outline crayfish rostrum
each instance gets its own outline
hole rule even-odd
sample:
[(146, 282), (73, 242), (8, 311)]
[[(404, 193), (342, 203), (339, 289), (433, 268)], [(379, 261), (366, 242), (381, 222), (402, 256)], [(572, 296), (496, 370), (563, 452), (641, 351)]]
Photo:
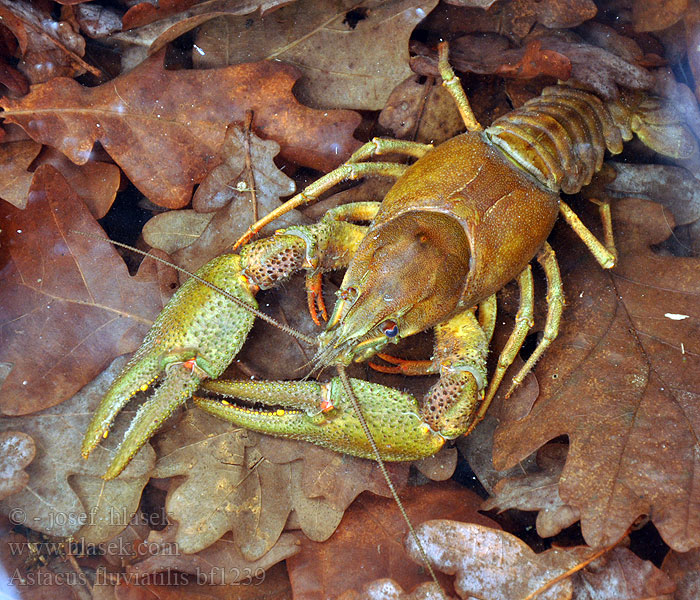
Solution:
[[(375, 139), (358, 150), (344, 165), (326, 175), (252, 227), (242, 241), (247, 243), (260, 228), (291, 208), (307, 202), (342, 180), (378, 175), (398, 178), (382, 203), (367, 202), (344, 205), (329, 211), (318, 224), (281, 229), (273, 237), (244, 244), (239, 253), (219, 256), (203, 267), (178, 290), (156, 321), (141, 346), (105, 396), (84, 437), (84, 457), (106, 436), (115, 416), (134, 394), (161, 379), (152, 397), (140, 408), (105, 477), (114, 478), (175, 408), (200, 388), (249, 403), (196, 397), (199, 407), (244, 427), (279, 436), (306, 440), (352, 455), (374, 458), (371, 447), (338, 377), (328, 383), (300, 382), (217, 381), (242, 346), (254, 320), (256, 290), (270, 288), (301, 270), (307, 271), (307, 290), (311, 314), (326, 313), (320, 290), (322, 272), (347, 268), (333, 312), (318, 340), (317, 365), (345, 365), (375, 356), (389, 344), (432, 327), (435, 331), (435, 349), (430, 361), (406, 361), (378, 354), (394, 365), (383, 369), (408, 374), (439, 374), (438, 381), (420, 402), (411, 396), (380, 385), (352, 379), (352, 387), (383, 459), (412, 460), (434, 454), (445, 442), (469, 431), (480, 420), (533, 323), (533, 284), (529, 262), (536, 256), (548, 280), (548, 312), (543, 337), (510, 386), (517, 386), (556, 336), (565, 300), (555, 254), (546, 241), (558, 215), (562, 215), (604, 268), (614, 267), (615, 255), (609, 206), (600, 204), (605, 241), (599, 243), (558, 194), (578, 192), (601, 167), (605, 150), (618, 154), (634, 132), (655, 150), (681, 158), (697, 153), (694, 138), (687, 134), (667, 144), (648, 116), (662, 111), (652, 98), (623, 97), (607, 104), (586, 90), (558, 84), (483, 130), (474, 117), (466, 97), (447, 60), (447, 47), (441, 44), (439, 66), (443, 81), (455, 100), (468, 130), (437, 147), (406, 141)], [(486, 358), (495, 323), (495, 293), (514, 278), (520, 286), (520, 305), (515, 326), (491, 376), (487, 377)], [(369, 160), (387, 152), (418, 158), (411, 166)]]

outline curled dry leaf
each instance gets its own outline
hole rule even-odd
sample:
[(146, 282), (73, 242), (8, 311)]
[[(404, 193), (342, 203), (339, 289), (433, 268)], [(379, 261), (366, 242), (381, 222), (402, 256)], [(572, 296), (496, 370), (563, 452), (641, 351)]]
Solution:
[[(563, 501), (580, 511), (583, 535), (589, 545), (602, 546), (617, 540), (640, 515), (649, 515), (667, 544), (682, 551), (700, 545), (700, 522), (693, 507), (700, 501), (693, 474), (700, 468), (697, 435), (700, 424), (695, 408), (700, 401), (699, 321), (697, 297), (699, 293), (698, 260), (656, 256), (649, 247), (666, 239), (671, 232), (672, 218), (660, 205), (636, 199), (620, 200), (613, 209), (619, 260), (617, 267), (608, 273), (600, 270), (586, 252), (559, 252), (568, 304), (556, 344), (535, 369), (542, 395), (529, 415), (522, 420), (503, 423), (496, 434), (494, 462), (497, 468), (507, 467), (558, 435), (568, 434), (571, 445), (558, 490)], [(564, 229), (559, 247), (577, 247), (573, 235)], [(583, 219), (594, 223), (594, 214)]]
[[(243, 127), (230, 124), (220, 154), (223, 163), (213, 169), (202, 182), (193, 197), (193, 209), (199, 212), (216, 212), (196, 241), (181, 250), (173, 257), (179, 265), (190, 270), (195, 270), (212, 258), (229, 250), (238, 238), (260, 217), (280, 206), (280, 197), (291, 195), (295, 189), (294, 181), (277, 168), (273, 160), (281, 148), (274, 140), (263, 140)], [(301, 223), (301, 214), (297, 211), (293, 211), (262, 230), (264, 236), (277, 229)]]
[(9, 28), (18, 41), (21, 59), (17, 66), (20, 71), (25, 74), (32, 84), (42, 83), (58, 76), (71, 76), (79, 75), (87, 71), (96, 76), (101, 76), (100, 70), (88, 64), (81, 58), (85, 52), (85, 42), (69, 21), (54, 21), (49, 13), (45, 12), (34, 3), (22, 0), (0, 2), (0, 15), (3, 25)]
[(0, 203), (0, 220), (2, 231), (2, 246), (5, 250), (0, 300), (3, 310), (0, 362), (10, 363), (12, 369), (0, 388), (0, 410), (7, 415), (28, 414), (56, 404), (73, 395), (96, 376), (118, 355), (135, 350), (172, 291), (170, 286), (176, 281), (173, 269), (158, 266), (151, 260), (143, 262), (136, 277), (131, 277), (124, 262), (111, 244), (100, 240), (105, 234), (62, 176), (52, 166), (44, 165), (35, 172), (26, 209), (20, 210), (4, 202)]
[(437, 0), (399, 0), (388, 3), (381, 0), (322, 2), (315, 0), (299, 0), (274, 12), (274, 18), (242, 17), (211, 22), (202, 27), (196, 42), (201, 54), (193, 56), (198, 66), (212, 66), (260, 60), (264, 58), (286, 61), (298, 67), (303, 75), (295, 89), (301, 102), (317, 108), (345, 108), (378, 110), (383, 107), (392, 89), (412, 74), (408, 64), (408, 40), (414, 28), (437, 5)]
[(293, 67), (279, 63), (262, 62), (209, 70), (166, 71), (162, 66), (163, 54), (157, 54), (132, 70), (98, 87), (87, 88), (70, 79), (58, 78), (36, 87), (22, 100), (1, 99), (5, 121), (19, 124), (35, 140), (58, 148), (76, 164), (86, 164), (95, 141), (99, 141), (132, 182), (153, 202), (169, 208), (179, 208), (188, 203), (193, 188), (219, 161), (218, 155), (229, 121), (243, 121), (246, 110), (254, 111), (256, 130), (280, 143), (282, 155), (301, 164), (321, 170), (330, 170), (342, 162), (360, 144), (351, 136), (361, 117), (354, 112), (316, 111), (300, 105), (290, 91), (298, 75)]
[[(412, 564), (404, 548), (404, 538), (408, 531), (406, 524), (392, 499), (363, 494), (348, 509), (339, 527), (330, 539), (323, 543), (308, 542), (303, 544), (300, 552), (287, 562), (295, 597), (311, 600), (334, 598), (349, 589), (358, 590), (378, 577), (391, 577), (402, 589), (410, 590), (427, 579), (422, 563)], [(465, 520), (485, 526), (498, 527), (496, 523), (477, 512), (482, 498), (453, 482), (439, 484), (433, 483), (415, 488), (408, 488), (400, 495), (408, 515), (414, 525), (426, 519), (445, 518)], [(441, 582), (443, 589), (449, 589), (449, 579), (442, 577)]]
[(632, 20), (635, 31), (643, 32), (646, 31), (657, 31), (665, 29), (672, 26), (682, 18), (686, 12), (688, 7), (688, 0), (647, 0), (644, 2), (636, 2), (632, 4)]
[(27, 170), (41, 150), (42, 146), (30, 140), (7, 143), (0, 145), (0, 197), (20, 209), (25, 209), (30, 186), (33, 174)]
[[(456, 576), (454, 586), (460, 598), (524, 598), (550, 581), (575, 566), (578, 562), (575, 557), (563, 550), (552, 549), (537, 555), (522, 541), (514, 535), (476, 523), (462, 523), (445, 519), (438, 519), (424, 522), (416, 527), (417, 534), (432, 565), (441, 572)], [(573, 585), (569, 579), (563, 579), (536, 597), (543, 600), (571, 600)], [(406, 535), (405, 542), (407, 552), (416, 563), (422, 562), (413, 538)]]
[(700, 182), (687, 169), (666, 165), (641, 165), (613, 162), (607, 163), (614, 168), (616, 175), (614, 181), (605, 185), (605, 191), (619, 197), (625, 197), (634, 196), (654, 201), (664, 205), (672, 212), (676, 225), (684, 225), (700, 219)]
[[(567, 31), (544, 31), (524, 39), (525, 46), (513, 48), (505, 37), (494, 34), (473, 34), (462, 36), (450, 43), (450, 62), (457, 71), (485, 74), (498, 73), (504, 76), (526, 78), (541, 75), (548, 75), (567, 80), (571, 78), (591, 87), (604, 98), (613, 99), (619, 95), (618, 86), (634, 89), (650, 89), (654, 84), (654, 78), (646, 69), (636, 64), (627, 57), (618, 56), (609, 50), (586, 42), (578, 36)], [(423, 75), (438, 76), (436, 53), (421, 44), (413, 43), (412, 47), (420, 54), (411, 60), (412, 69)]]
[(281, 5), (288, 4), (291, 0), (254, 0), (241, 2), (240, 0), (211, 0), (194, 3), (190, 0), (169, 0), (160, 2), (156, 8), (145, 1), (131, 8), (123, 17), (124, 32), (111, 36), (109, 40), (140, 46), (150, 53), (156, 52), (168, 43), (181, 35), (214, 18), (221, 17), (231, 18), (236, 16), (249, 15), (258, 11), (263, 15)]
[(380, 125), (392, 131), (395, 138), (409, 139), (422, 143), (438, 144), (464, 131), (464, 124), (452, 98), (447, 90), (434, 78), (427, 79), (424, 83), (420, 83), (420, 76), (412, 75), (393, 90), (381, 112), (378, 119)]
[(122, 439), (129, 417), (133, 417), (133, 411), (117, 426), (108, 439), (102, 442), (87, 461), (81, 457), (80, 446), (82, 436), (91, 416), (107, 389), (126, 362), (125, 357), (114, 361), (107, 370), (72, 398), (59, 405), (28, 416), (0, 419), (0, 431), (20, 430), (35, 439), (37, 450), (36, 457), (26, 469), (30, 478), (24, 490), (0, 501), (0, 510), (17, 523), (50, 535), (62, 537), (75, 536), (90, 544), (100, 543), (110, 539), (127, 527), (138, 507), (142, 491), (149, 478), (154, 462), (154, 454), (149, 444), (142, 448), (121, 476), (113, 481), (105, 482), (100, 478), (113, 457), (118, 442)]
[(17, 493), (23, 489), (29, 479), (29, 475), (23, 470), (34, 458), (36, 451), (34, 442), (30, 435), (22, 432), (9, 430), (0, 433), (0, 500)]
[(208, 547), (194, 554), (186, 554), (177, 544), (177, 526), (170, 526), (161, 531), (152, 530), (144, 544), (145, 552), (140, 558), (127, 566), (127, 578), (146, 577), (165, 571), (172, 571), (192, 576), (175, 580), (183, 582), (193, 581), (200, 585), (228, 586), (240, 583), (259, 582), (266, 575), (265, 571), (274, 565), (290, 557), (299, 551), (299, 544), (296, 534), (284, 533), (277, 539), (268, 552), (258, 559), (252, 560), (242, 556), (237, 544), (227, 537), (220, 539)]
[(672, 550), (667, 553), (662, 565), (662, 570), (676, 583), (676, 588), (674, 600), (696, 600), (700, 595), (700, 549), (697, 548), (688, 552), (680, 553)]
[[(448, 520), (432, 520), (419, 525), (417, 531), (432, 564), (441, 571), (456, 576), (454, 584), (460, 598), (529, 598), (531, 594), (538, 599), (577, 600), (646, 600), (650, 598), (670, 600), (675, 587), (670, 578), (648, 561), (644, 561), (626, 548), (617, 547), (597, 558), (569, 577), (552, 584), (553, 580), (592, 558), (597, 552), (585, 546), (565, 549), (557, 548), (536, 555), (523, 541), (508, 533), (471, 523), (460, 523)], [(408, 551), (414, 561), (421, 561), (414, 540), (406, 535), (405, 542)]]
[(481, 508), (485, 510), (496, 510), (502, 511), (514, 508), (526, 511), (539, 511), (536, 520), (537, 535), (544, 538), (556, 535), (579, 520), (580, 514), (576, 509), (563, 503), (559, 495), (559, 480), (565, 461), (568, 446), (560, 444), (552, 443), (541, 448), (537, 455), (539, 470), (519, 476), (504, 478), (496, 484), (493, 496), (485, 501)]
[(379, 579), (363, 586), (359, 592), (352, 590), (347, 591), (337, 598), (340, 600), (451, 600), (455, 597), (445, 595), (444, 590), (440, 590), (434, 583), (425, 583), (418, 586), (409, 593), (405, 591), (398, 583), (391, 579)]
[(0, 145), (0, 197), (23, 210), (26, 206), (31, 182), (34, 174), (26, 169), (33, 163), (37, 166), (44, 164), (51, 164), (66, 178), (77, 195), (88, 207), (92, 215), (97, 219), (104, 217), (114, 201), (120, 182), (120, 171), (116, 165), (97, 161), (90, 161), (83, 165), (76, 165), (68, 160), (64, 155), (50, 148), (46, 148), (40, 153), (42, 146), (30, 140), (25, 140)]

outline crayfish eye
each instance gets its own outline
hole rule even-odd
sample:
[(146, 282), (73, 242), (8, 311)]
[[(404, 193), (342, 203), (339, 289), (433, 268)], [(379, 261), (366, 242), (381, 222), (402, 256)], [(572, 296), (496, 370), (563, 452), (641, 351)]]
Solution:
[(355, 287), (349, 287), (345, 290), (339, 291), (339, 297), (344, 300), (354, 301), (358, 297), (359, 293)]
[(384, 322), (381, 326), (382, 331), (387, 337), (392, 338), (397, 336), (399, 332), (399, 328), (397, 323), (393, 321), (389, 320)]

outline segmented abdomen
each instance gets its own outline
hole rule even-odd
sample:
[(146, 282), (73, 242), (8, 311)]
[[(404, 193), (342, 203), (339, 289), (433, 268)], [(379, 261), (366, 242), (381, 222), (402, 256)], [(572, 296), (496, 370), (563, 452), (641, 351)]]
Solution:
[(601, 168), (606, 148), (614, 155), (622, 151), (624, 128), (601, 100), (592, 94), (582, 90), (561, 85), (544, 88), (541, 95), (528, 101), (521, 107), (496, 120), (485, 132), (492, 143), (503, 151), (509, 158), (551, 190), (574, 194), (590, 182), (593, 174)]

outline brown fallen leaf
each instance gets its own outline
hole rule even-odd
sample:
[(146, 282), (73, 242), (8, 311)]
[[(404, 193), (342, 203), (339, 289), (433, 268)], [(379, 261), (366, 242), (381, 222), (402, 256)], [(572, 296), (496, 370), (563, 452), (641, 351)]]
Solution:
[(342, 162), (360, 144), (351, 136), (361, 117), (354, 112), (316, 111), (300, 105), (290, 91), (298, 75), (293, 67), (279, 63), (263, 62), (233, 66), (221, 69), (165, 71), (162, 64), (163, 55), (159, 53), (127, 73), (97, 87), (87, 88), (70, 79), (58, 78), (36, 87), (22, 100), (0, 99), (5, 121), (20, 124), (34, 140), (56, 147), (77, 164), (86, 164), (95, 141), (99, 141), (132, 182), (153, 202), (169, 208), (179, 208), (188, 203), (193, 187), (219, 162), (218, 155), (229, 122), (243, 120), (246, 110), (254, 110), (256, 131), (280, 143), (283, 157), (320, 170), (330, 170)]
[(639, 165), (611, 161), (607, 163), (615, 169), (616, 177), (612, 182), (605, 185), (605, 191), (617, 197), (633, 196), (647, 199), (664, 205), (671, 211), (676, 225), (685, 225), (700, 219), (700, 181), (684, 168), (667, 165)]
[[(330, 539), (323, 543), (305, 542), (300, 552), (288, 560), (288, 567), (295, 597), (311, 600), (336, 597), (349, 589), (359, 589), (365, 584), (379, 577), (390, 577), (403, 588), (409, 590), (427, 579), (423, 566), (412, 564), (405, 552), (403, 541), (408, 529), (392, 499), (363, 494), (348, 509), (339, 527)], [(401, 494), (408, 516), (415, 525), (426, 519), (443, 518), (463, 519), (486, 526), (499, 527), (496, 523), (477, 512), (482, 498), (453, 482), (438, 483), (407, 489)], [(441, 577), (442, 588), (449, 590), (448, 579)]]
[[(150, 54), (156, 52), (172, 40), (214, 18), (221, 17), (231, 18), (242, 15), (250, 15), (258, 11), (263, 15), (294, 0), (254, 0), (243, 2), (239, 0), (212, 0), (199, 2), (184, 10), (186, 4), (192, 4), (191, 0), (169, 0), (159, 3), (157, 8), (147, 8), (147, 2), (143, 2), (131, 8), (124, 16), (124, 32), (110, 36), (110, 41), (141, 46)], [(156, 20), (146, 23), (154, 16)]]
[(56, 168), (67, 181), (80, 200), (84, 202), (95, 219), (100, 219), (104, 217), (112, 206), (121, 182), (121, 173), (119, 167), (112, 163), (95, 160), (91, 160), (82, 165), (77, 165), (70, 161), (65, 155), (50, 147), (45, 147), (37, 159), (36, 165), (49, 164)]
[(497, 32), (516, 39), (525, 37), (537, 22), (548, 28), (570, 28), (575, 27), (594, 17), (597, 12), (597, 8), (593, 0), (513, 0), (502, 5), (499, 11), (495, 11), (494, 17), (498, 19), (498, 28)]
[(559, 495), (559, 480), (569, 446), (563, 444), (551, 443), (538, 450), (537, 457), (539, 470), (519, 476), (504, 478), (496, 484), (493, 496), (485, 501), (481, 508), (485, 510), (495, 510), (502, 511), (514, 508), (526, 511), (539, 511), (536, 520), (536, 527), (538, 535), (543, 538), (554, 536), (578, 521), (581, 516), (577, 510), (563, 502)]
[[(338, 600), (452, 600), (455, 596), (446, 596), (444, 590), (438, 589), (437, 585), (433, 583), (425, 583), (418, 586), (409, 593), (405, 591), (398, 583), (391, 579), (380, 579), (364, 585), (359, 591), (349, 590), (338, 597)], [(459, 0), (451, 0), (454, 2)]]
[[(634, 89), (650, 89), (654, 84), (654, 78), (647, 70), (628, 58), (619, 56), (610, 51), (587, 42), (568, 30), (546, 31), (537, 32), (523, 40), (525, 47), (511, 48), (507, 39), (501, 35), (477, 33), (459, 37), (450, 43), (450, 60), (455, 70), (484, 74), (499, 73), (508, 77), (530, 77), (541, 74), (559, 77), (570, 72), (570, 78), (589, 86), (604, 98), (613, 99), (619, 95), (618, 86)], [(411, 59), (412, 69), (422, 75), (437, 76), (437, 54), (422, 44), (414, 43), (411, 47), (419, 54)], [(535, 65), (531, 66), (526, 63), (535, 57)], [(530, 55), (526, 57), (529, 48)]]
[[(666, 542), (674, 549), (686, 550), (700, 544), (700, 522), (693, 507), (700, 501), (693, 474), (698, 468), (698, 416), (694, 408), (700, 400), (700, 349), (698, 345), (698, 260), (656, 256), (649, 247), (668, 238), (673, 218), (659, 205), (636, 199), (620, 200), (613, 209), (619, 260), (617, 268), (604, 274), (566, 229), (560, 237), (560, 246), (580, 249), (559, 252), (568, 304), (557, 341), (535, 370), (540, 386), (540, 398), (528, 416), (518, 421), (504, 422), (496, 434), (494, 460), (496, 468), (508, 467), (551, 439), (567, 433), (571, 445), (558, 490), (563, 501), (581, 512), (582, 535), (591, 546), (601, 546), (616, 540), (641, 515), (649, 515)], [(594, 223), (595, 215), (583, 219)]]
[[(649, 561), (642, 560), (626, 548), (615, 547), (579, 569), (580, 565), (600, 554), (587, 547), (553, 548), (537, 555), (522, 541), (509, 533), (470, 523), (460, 523), (443, 519), (424, 522), (417, 527), (417, 532), (434, 567), (445, 573), (456, 576), (454, 586), (461, 598), (531, 598), (554, 600), (646, 600), (653, 598), (660, 600), (670, 600), (675, 587), (672, 581)], [(405, 542), (407, 550), (414, 561), (421, 561), (412, 537), (406, 535)], [(567, 577), (556, 581), (574, 568), (579, 570)]]
[(676, 591), (673, 597), (676, 600), (696, 600), (700, 595), (700, 549), (696, 549), (683, 553), (672, 550), (668, 552), (664, 560), (661, 568), (676, 584)]
[[(148, 582), (149, 577), (157, 581), (156, 575), (168, 570), (175, 583), (184, 583), (195, 582), (200, 585), (229, 586), (235, 584), (264, 581), (267, 569), (297, 553), (300, 547), (297, 534), (283, 533), (266, 554), (255, 560), (246, 559), (240, 552), (238, 545), (228, 537), (220, 539), (208, 547), (194, 554), (187, 554), (177, 544), (177, 526), (170, 526), (161, 531), (152, 531), (144, 543), (145, 552), (142, 557), (128, 565), (126, 569), (126, 580), (143, 579), (144, 583)], [(178, 578), (178, 574), (184, 574), (183, 578)]]
[(196, 43), (200, 51), (194, 54), (195, 66), (208, 67), (260, 60), (265, 58), (285, 61), (299, 68), (303, 75), (294, 89), (302, 103), (317, 108), (347, 108), (371, 110), (381, 110), (394, 87), (411, 75), (408, 60), (408, 40), (414, 28), (437, 4), (437, 0), (400, 0), (389, 3), (379, 0), (320, 2), (316, 0), (299, 0), (275, 11), (274, 18), (262, 18), (258, 16), (230, 18), (209, 22), (201, 28)]
[(15, 525), (22, 525), (49, 535), (60, 537), (74, 536), (88, 545), (108, 541), (128, 526), (139, 505), (142, 491), (153, 468), (154, 454), (149, 444), (142, 448), (121, 476), (113, 481), (106, 482), (100, 478), (113, 457), (118, 443), (122, 438), (129, 419), (134, 413), (130, 410), (106, 441), (102, 442), (87, 461), (82, 458), (80, 448), (82, 436), (92, 414), (107, 389), (126, 362), (123, 357), (113, 362), (107, 370), (72, 398), (59, 405), (28, 416), (0, 419), (0, 431), (21, 431), (33, 437), (37, 450), (36, 457), (26, 468), (29, 480), (24, 490), (0, 501), (0, 510), (10, 518)]
[(639, 3), (636, 2), (632, 4), (632, 20), (635, 31), (643, 32), (646, 31), (657, 31), (665, 29), (672, 26), (682, 18), (688, 7), (688, 0), (649, 0)]
[(556, 52), (542, 49), (541, 40), (534, 39), (528, 43), (520, 60), (513, 64), (501, 64), (494, 73), (509, 77), (526, 79), (541, 76), (549, 76), (566, 81), (570, 78), (572, 69), (570, 60), (565, 56)]
[[(575, 557), (563, 550), (553, 549), (537, 555), (522, 540), (511, 534), (476, 523), (462, 523), (446, 519), (436, 519), (421, 523), (416, 528), (416, 532), (433, 567), (444, 573), (455, 576), (454, 587), (461, 598), (524, 598), (575, 566), (578, 562)], [(536, 597), (543, 600), (568, 600), (572, 598), (573, 583), (568, 579), (563, 579)], [(405, 544), (409, 556), (417, 563), (422, 562), (413, 538), (406, 535)]]
[[(214, 168), (201, 183), (193, 198), (193, 207), (195, 211), (207, 213), (217, 211), (204, 230), (194, 242), (176, 253), (173, 257), (177, 264), (191, 271), (195, 270), (212, 258), (229, 250), (240, 236), (256, 221), (279, 206), (281, 197), (291, 195), (295, 190), (295, 183), (275, 165), (273, 158), (280, 152), (280, 147), (274, 140), (263, 140), (241, 126), (230, 125), (221, 152), (222, 164)], [(303, 222), (298, 211), (293, 211), (262, 230), (262, 235), (268, 235), (277, 229), (291, 226)]]
[(87, 71), (98, 77), (102, 74), (100, 70), (85, 62), (82, 58), (85, 52), (85, 41), (68, 21), (54, 21), (49, 13), (34, 3), (23, 0), (4, 1), (0, 3), (0, 15), (3, 25), (9, 28), (17, 39), (21, 55), (21, 59), (17, 66), (20, 71), (25, 74), (32, 84), (42, 83), (58, 76), (71, 76), (79, 75)]
[(10, 430), (0, 433), (0, 500), (17, 493), (23, 489), (29, 479), (29, 475), (23, 470), (33, 459), (36, 453), (36, 449), (33, 439), (24, 432)]
[[(290, 475), (288, 464), (280, 467), (264, 460), (251, 442), (247, 442), (247, 432), (195, 409), (186, 412), (176, 429), (159, 437), (156, 446), (159, 456), (154, 476), (163, 478), (181, 475), (185, 479), (178, 485), (170, 489), (166, 502), (166, 512), (170, 520), (179, 523), (174, 542), (186, 554), (195, 553), (211, 545), (228, 531), (232, 531), (234, 542), (242, 555), (248, 560), (257, 560), (275, 544), (282, 532), (291, 508), (291, 501), (287, 493)], [(203, 498), (202, 490), (209, 490)]]
[[(106, 596), (104, 600), (265, 600), (288, 600), (292, 597), (289, 580), (283, 563), (267, 568), (234, 567), (222, 551), (220, 564), (210, 564), (203, 561), (204, 566), (183, 564), (177, 571), (148, 573), (145, 578), (136, 581), (130, 574), (120, 577), (112, 596)], [(227, 584), (224, 580), (223, 573), (228, 572), (235, 574), (238, 569), (243, 576), (241, 581)], [(212, 583), (205, 583), (205, 578), (211, 574)], [(95, 596), (95, 600), (102, 600), (102, 597)]]
[(9, 143), (0, 145), (0, 198), (23, 210), (26, 206), (28, 194), (33, 174), (27, 170), (42, 148), (41, 144), (28, 140)]
[(0, 220), (2, 231), (2, 285), (0, 289), (0, 304), (3, 308), (1, 328), (0, 361), (12, 365), (10, 373), (1, 385), (0, 410), (7, 415), (28, 414), (56, 404), (71, 396), (100, 373), (115, 356), (135, 350), (172, 290), (169, 286), (176, 281), (174, 271), (146, 260), (135, 277), (129, 276), (126, 265), (111, 244), (72, 232), (76, 231), (102, 238), (104, 233), (60, 173), (47, 164), (35, 171), (26, 209), (22, 210), (0, 201)]
[(393, 89), (377, 120), (381, 126), (391, 130), (395, 138), (409, 139), (423, 143), (438, 144), (464, 131), (464, 124), (452, 98), (444, 87), (433, 78), (428, 79), (422, 84), (419, 75), (413, 75)]

